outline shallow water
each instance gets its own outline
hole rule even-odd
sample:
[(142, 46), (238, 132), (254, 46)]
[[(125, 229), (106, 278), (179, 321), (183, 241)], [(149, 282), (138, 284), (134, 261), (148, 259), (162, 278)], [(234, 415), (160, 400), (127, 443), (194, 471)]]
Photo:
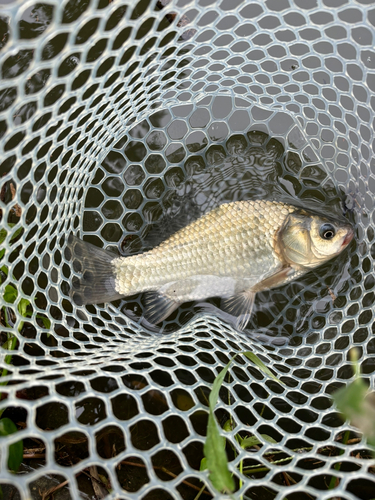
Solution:
[[(259, 129), (229, 136), (226, 141), (207, 146), (206, 134), (196, 135), (192, 154), (192, 142), (186, 142), (186, 152), (183, 143), (169, 143), (175, 148), (171, 159), (168, 140), (186, 135), (186, 123), (179, 118), (171, 122), (167, 111), (160, 111), (153, 118), (154, 124), (167, 130), (152, 130), (145, 121), (137, 125), (128, 133), (131, 137), (143, 139), (151, 151), (162, 149), (166, 157), (152, 152), (148, 155), (143, 142), (129, 141), (121, 151), (110, 151), (102, 164), (108, 173), (101, 185), (106, 197), (104, 201), (90, 187), (86, 200), (86, 208), (93, 207), (93, 198), (99, 201), (97, 213), (85, 211), (84, 228), (86, 234), (101, 228), (101, 237), (109, 243), (118, 241), (117, 247), (108, 247), (124, 256), (149, 250), (178, 230), (223, 203), (241, 200), (265, 199), (282, 201), (337, 217), (343, 217), (345, 194), (337, 190), (334, 183), (297, 126), (289, 131), (287, 145)], [(342, 283), (347, 278), (348, 254), (345, 252), (337, 258), (284, 287), (258, 293), (252, 318), (247, 329), (247, 334), (263, 342), (299, 344), (303, 336), (311, 327), (319, 327), (319, 317), (310, 324), (310, 318), (320, 311), (325, 315), (332, 306), (332, 287), (339, 295)], [(147, 331), (164, 334), (174, 332), (198, 314), (211, 313), (229, 321), (220, 309), (220, 300), (214, 298), (204, 302), (184, 304), (159, 326), (150, 325), (142, 319), (144, 302), (141, 294), (114, 303), (119, 310), (131, 319), (144, 325)], [(190, 118), (190, 124), (200, 120), (203, 127), (207, 125), (206, 110), (198, 109)], [(97, 169), (96, 178), (103, 179), (102, 169)], [(215, 129), (214, 125), (208, 128), (209, 134)], [(168, 165), (168, 161), (176, 162), (176, 166)], [(108, 221), (103, 228), (103, 219)], [(309, 292), (302, 292), (308, 286)]]

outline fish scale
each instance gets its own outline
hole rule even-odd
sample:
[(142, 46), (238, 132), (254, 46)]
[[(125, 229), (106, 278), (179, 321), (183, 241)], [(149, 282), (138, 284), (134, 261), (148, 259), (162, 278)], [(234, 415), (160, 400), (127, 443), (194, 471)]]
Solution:
[[(208, 276), (217, 275), (238, 280), (245, 278), (255, 282), (262, 276), (271, 272), (278, 267), (280, 263), (273, 249), (274, 235), (281, 227), (288, 213), (295, 211), (295, 207), (271, 201), (243, 201), (222, 205), (176, 233), (149, 253), (113, 260), (117, 278), (116, 287), (120, 294), (128, 295), (156, 288), (171, 282), (188, 278), (192, 276)], [(186, 293), (191, 297), (191, 284), (187, 283)], [(184, 296), (184, 289), (182, 284), (179, 289)], [(203, 298), (197, 295), (196, 300)]]

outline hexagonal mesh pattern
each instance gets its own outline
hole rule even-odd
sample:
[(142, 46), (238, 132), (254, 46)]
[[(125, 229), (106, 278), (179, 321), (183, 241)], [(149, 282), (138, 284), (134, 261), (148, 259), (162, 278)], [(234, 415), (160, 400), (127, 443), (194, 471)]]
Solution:
[[(329, 396), (353, 377), (347, 351), (354, 345), (359, 348), (361, 369), (373, 387), (374, 370), (374, 222), (375, 167), (373, 138), (375, 75), (374, 29), (375, 10), (367, 0), (170, 1), (50, 0), (37, 3), (20, 0), (5, 4), (0, 12), (1, 262), (1, 345), (14, 348), (10, 366), (5, 348), (0, 353), (3, 372), (0, 409), (19, 426), (19, 432), (2, 440), (2, 450), (22, 437), (26, 455), (16, 478), (7, 468), (7, 453), (2, 452), (0, 477), (4, 492), (34, 499), (56, 487), (55, 498), (87, 498), (186, 499), (220, 497), (209, 484), (207, 471), (199, 472), (207, 423), (207, 399), (215, 377), (236, 351), (255, 351), (286, 385), (273, 382), (238, 355), (221, 390), (217, 416), (222, 425), (231, 416), (234, 428), (228, 434), (227, 452), (240, 496), (252, 499), (373, 498), (375, 489), (374, 473), (364, 438), (339, 418)], [(184, 305), (155, 332), (142, 326), (142, 296), (101, 306), (76, 307), (69, 299), (69, 284), (73, 273), (64, 255), (65, 236), (72, 232), (101, 247), (110, 248), (124, 255), (152, 246), (183, 224), (225, 201), (261, 197), (294, 198), (307, 205), (318, 202), (331, 211), (340, 211), (343, 196), (356, 224), (356, 243), (335, 261), (293, 283), (257, 296), (256, 311), (247, 331), (239, 334), (215, 313), (215, 299), (206, 311), (195, 304)], [(236, 435), (256, 435), (261, 444), (243, 451), (236, 441)], [(8, 342), (16, 334), (17, 343)]]

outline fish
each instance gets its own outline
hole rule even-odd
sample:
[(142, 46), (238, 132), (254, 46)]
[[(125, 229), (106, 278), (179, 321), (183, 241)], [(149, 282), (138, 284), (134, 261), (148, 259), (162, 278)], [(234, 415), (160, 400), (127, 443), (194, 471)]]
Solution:
[(73, 301), (78, 305), (105, 303), (139, 293), (145, 293), (145, 304), (144, 319), (155, 326), (166, 319), (184, 302), (199, 301), (213, 297), (221, 297), (221, 308), (235, 318), (234, 324), (240, 331), (245, 328), (250, 319), (254, 304), (254, 299), (257, 292), (281, 286), (299, 277), (340, 254), (352, 241), (354, 234), (353, 226), (344, 218), (332, 217), (276, 200), (247, 200), (222, 204), (176, 232), (157, 246), (143, 253), (122, 257), (84, 241), (71, 234), (68, 239), (67, 250), (75, 275), (72, 280), (70, 294)]

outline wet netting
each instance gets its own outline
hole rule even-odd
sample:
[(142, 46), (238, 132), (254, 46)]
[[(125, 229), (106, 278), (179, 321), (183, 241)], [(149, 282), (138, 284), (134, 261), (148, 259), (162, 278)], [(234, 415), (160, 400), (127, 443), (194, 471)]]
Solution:
[[(236, 499), (370, 499), (375, 497), (374, 462), (363, 435), (339, 416), (330, 396), (354, 378), (349, 350), (356, 345), (362, 374), (372, 388), (374, 380), (374, 227), (375, 163), (374, 158), (375, 60), (374, 41), (375, 11), (372, 0), (173, 0), (72, 0), (8, 1), (0, 6), (0, 107), (1, 327), (0, 332), (1, 418), (12, 420), (18, 431), (1, 438), (0, 483), (5, 499), (63, 499), (94, 498), (158, 500), (228, 498), (214, 490), (206, 470), (200, 470), (208, 418), (208, 399), (214, 379), (235, 353), (251, 349), (285, 385), (273, 381), (241, 354), (235, 358), (221, 389), (215, 415), (227, 438), (226, 451), (236, 485)], [(257, 295), (253, 317), (244, 332), (238, 331), (220, 313), (220, 304), (215, 298), (203, 304), (185, 303), (158, 327), (147, 327), (142, 320), (144, 297), (136, 296), (109, 304), (78, 306), (68, 296), (73, 277), (85, 270), (73, 269), (64, 248), (69, 233), (123, 256), (147, 249), (214, 206), (225, 201), (262, 198), (295, 200), (299, 205), (324, 207), (325, 213), (346, 214), (356, 229), (355, 241), (336, 259), (288, 285)], [(8, 449), (22, 438), (24, 457), (16, 475), (9, 470)], [(238, 437), (255, 437), (245, 450)]]

